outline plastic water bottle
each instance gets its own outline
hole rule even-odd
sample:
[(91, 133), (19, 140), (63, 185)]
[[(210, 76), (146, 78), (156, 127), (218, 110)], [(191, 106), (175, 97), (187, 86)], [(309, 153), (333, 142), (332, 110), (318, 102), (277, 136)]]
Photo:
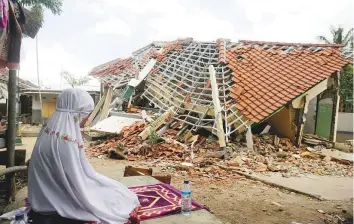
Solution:
[(191, 186), (189, 180), (185, 180), (182, 188), (181, 195), (181, 211), (183, 215), (187, 215), (187, 216), (191, 214), (192, 206), (192, 191)]
[(26, 224), (26, 221), (24, 219), (24, 214), (21, 210), (17, 210), (19, 211), (16, 211), (15, 218), (15, 220), (11, 221), (11, 223), (9, 224)]

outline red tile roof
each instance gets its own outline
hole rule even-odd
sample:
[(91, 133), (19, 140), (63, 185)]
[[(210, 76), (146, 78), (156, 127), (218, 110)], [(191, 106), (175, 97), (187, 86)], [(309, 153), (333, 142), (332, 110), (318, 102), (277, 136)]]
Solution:
[(129, 58), (123, 59), (119, 58), (115, 60), (109, 62), (94, 68), (91, 72), (90, 75), (91, 75), (95, 77), (100, 77), (108, 75), (118, 75), (123, 71), (126, 69), (131, 70), (132, 70), (133, 73), (136, 70), (133, 65), (133, 58), (131, 57)]
[(180, 51), (183, 49), (183, 42), (178, 40), (176, 41), (171, 43), (163, 47), (163, 48), (162, 52), (158, 52), (156, 51), (152, 56), (154, 59), (155, 57), (158, 62), (161, 62), (167, 59), (167, 56), (170, 52), (175, 50)]
[[(27, 80), (25, 80), (21, 78), (19, 78), (19, 87), (22, 89), (34, 89), (38, 88), (38, 86)], [(0, 69), (0, 82), (8, 83), (8, 69), (4, 68)]]
[[(219, 39), (214, 42), (196, 42), (190, 38), (167, 42), (150, 44), (133, 53), (132, 57), (125, 59), (117, 59), (92, 69), (91, 75), (98, 77), (103, 82), (118, 89), (114, 83), (121, 83), (126, 84), (128, 79), (140, 71), (152, 57), (158, 61), (149, 74), (156, 82), (172, 82), (169, 77), (170, 73), (167, 64), (176, 61), (173, 71), (180, 71), (178, 65), (187, 63), (189, 68), (199, 67), (193, 70), (204, 78), (203, 70), (200, 70), (201, 66), (207, 66), (200, 57), (196, 59), (192, 54), (206, 53), (199, 49), (209, 47), (213, 53), (207, 53), (215, 66), (231, 68), (218, 70), (219, 74), (223, 73), (232, 74), (232, 86), (230, 90), (230, 97), (234, 99), (236, 108), (248, 119), (255, 123), (263, 120), (298, 96), (330, 76), (335, 72), (341, 70), (343, 66), (350, 61), (340, 54), (342, 45), (334, 44), (285, 43), (242, 40), (237, 43), (233, 43), (226, 39)], [(181, 93), (187, 102), (191, 101), (197, 104), (202, 104), (210, 101), (211, 97), (204, 93), (202, 101), (195, 101), (194, 92), (189, 95), (188, 85), (178, 78), (176, 85), (181, 89), (186, 89)], [(210, 89), (210, 81), (206, 77), (204, 87)], [(149, 93), (149, 82), (145, 91), (154, 97), (154, 92)], [(117, 79), (117, 75), (123, 75), (123, 79)], [(182, 73), (182, 77), (187, 77), (188, 73)], [(224, 95), (228, 97), (228, 90)], [(203, 62), (202, 65), (197, 64)]]
[(223, 39), (218, 39), (216, 42), (216, 46), (218, 50), (219, 54), (218, 61), (219, 64), (223, 63), (224, 65), (226, 62), (226, 41)]
[(239, 40), (240, 43), (243, 43), (249, 45), (265, 45), (282, 46), (294, 46), (311, 47), (342, 47), (345, 45), (341, 44), (322, 44), (304, 43), (295, 43), (277, 42), (257, 41), (247, 40), (246, 40)]
[(232, 70), (234, 85), (231, 89), (231, 97), (235, 99), (237, 109), (249, 119), (255, 122), (259, 122), (265, 119), (279, 108), (320, 82), (329, 77), (336, 71), (341, 71), (342, 67), (349, 62), (341, 54), (340, 49), (333, 47), (338, 47), (338, 45), (332, 45), (302, 44), (302, 46), (313, 47), (327, 47), (317, 50), (312, 50), (300, 48), (294, 48), (289, 51), (280, 48), (268, 49), (258, 45), (266, 44), (273, 45), (299, 46), (300, 44), (294, 44), (270, 42), (240, 41), (244, 44), (252, 44), (250, 45), (237, 46), (227, 51), (227, 56), (228, 67)]

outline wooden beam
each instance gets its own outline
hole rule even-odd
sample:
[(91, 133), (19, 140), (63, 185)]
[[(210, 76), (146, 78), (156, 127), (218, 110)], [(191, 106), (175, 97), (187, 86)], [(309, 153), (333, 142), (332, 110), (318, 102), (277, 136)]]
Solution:
[(210, 64), (209, 68), (210, 80), (211, 80), (212, 94), (213, 102), (215, 110), (215, 116), (217, 129), (217, 133), (219, 144), (219, 145), (221, 148), (226, 147), (225, 135), (223, 127), (223, 124), (221, 112), (222, 112), (221, 105), (219, 98), (218, 86), (217, 85), (216, 79), (214, 66)]
[(103, 95), (100, 99), (99, 101), (92, 112), (91, 113), (86, 123), (85, 124), (86, 127), (90, 127), (93, 121), (99, 112), (102, 107), (102, 106), (104, 103), (106, 98), (107, 92), (107, 91), (106, 89)]
[(338, 116), (339, 110), (340, 94), (339, 96), (340, 78), (340, 72), (337, 72), (335, 75), (334, 80), (334, 84), (332, 88), (333, 90), (332, 97), (333, 101), (332, 114), (332, 118), (330, 134), (329, 140), (335, 142), (336, 142), (337, 132)]
[(173, 109), (175, 108), (171, 107), (169, 110), (164, 113), (154, 121), (149, 124), (139, 135), (139, 138), (140, 136), (142, 140), (148, 139), (147, 138), (151, 131), (155, 131), (164, 124), (174, 116)]
[(109, 107), (111, 103), (113, 95), (113, 91), (112, 88), (109, 88), (107, 92), (107, 93), (102, 109), (100, 119), (99, 121), (101, 121), (107, 118), (109, 113)]
[(297, 109), (299, 108), (303, 108), (305, 103), (305, 97), (310, 100), (318, 95), (324, 91), (328, 88), (328, 86), (332, 85), (332, 78), (328, 78), (319, 83), (301, 95), (292, 101), (292, 104), (293, 108)]
[(300, 124), (298, 127), (298, 130), (296, 140), (296, 146), (301, 146), (302, 139), (304, 126), (306, 121), (306, 117), (308, 110), (308, 109), (310, 98), (309, 96), (305, 96), (304, 100), (304, 107), (302, 116)]

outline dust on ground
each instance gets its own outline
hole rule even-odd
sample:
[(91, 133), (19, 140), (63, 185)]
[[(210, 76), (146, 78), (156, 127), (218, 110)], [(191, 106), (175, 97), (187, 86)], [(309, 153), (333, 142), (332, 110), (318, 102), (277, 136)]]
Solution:
[[(193, 190), (193, 197), (199, 203), (208, 207), (214, 215), (220, 219), (226, 224), (281, 224), (295, 222), (306, 224), (311, 223), (315, 224), (320, 223), (342, 223), (338, 220), (344, 218), (348, 221), (353, 217), (353, 201), (321, 201), (305, 196), (277, 188), (269, 186), (258, 181), (254, 181), (241, 177), (241, 178), (229, 180), (199, 180), (195, 182), (191, 179)], [(109, 159), (89, 158), (90, 162), (97, 171), (111, 178), (117, 179), (123, 177), (124, 167), (128, 165), (156, 169), (156, 167), (147, 167), (146, 164), (138, 161), (115, 160)], [(180, 189), (185, 177), (172, 175), (172, 185), (177, 188)], [(318, 210), (322, 210), (325, 214), (320, 213)]]
[[(243, 178), (220, 180), (203, 180), (195, 181), (191, 179), (193, 186), (193, 196), (196, 201), (206, 206), (220, 219), (226, 224), (280, 224), (296, 222), (306, 224), (311, 223), (315, 224), (320, 223), (342, 223), (338, 220), (345, 218), (348, 222), (346, 223), (352, 223), (353, 212), (353, 201), (321, 201), (273, 187), (269, 186), (257, 181), (253, 181)], [(137, 161), (116, 160), (104, 158), (89, 158), (90, 162), (96, 171), (111, 178), (116, 179), (123, 177), (124, 168), (128, 165), (137, 166), (144, 166), (144, 163)], [(29, 157), (35, 142), (35, 138), (22, 138), (26, 145), (27, 153)], [(179, 189), (185, 177), (181, 176), (172, 176), (172, 185)], [(16, 200), (23, 200), (20, 197)]]

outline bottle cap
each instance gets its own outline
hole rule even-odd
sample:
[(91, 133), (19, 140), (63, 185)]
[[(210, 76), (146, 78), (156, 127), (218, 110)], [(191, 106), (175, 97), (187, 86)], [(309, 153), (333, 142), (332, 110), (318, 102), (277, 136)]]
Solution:
[(21, 211), (17, 211), (15, 215), (15, 220), (22, 220), (24, 217), (24, 213)]
[(184, 180), (184, 184), (189, 184), (189, 180)]

